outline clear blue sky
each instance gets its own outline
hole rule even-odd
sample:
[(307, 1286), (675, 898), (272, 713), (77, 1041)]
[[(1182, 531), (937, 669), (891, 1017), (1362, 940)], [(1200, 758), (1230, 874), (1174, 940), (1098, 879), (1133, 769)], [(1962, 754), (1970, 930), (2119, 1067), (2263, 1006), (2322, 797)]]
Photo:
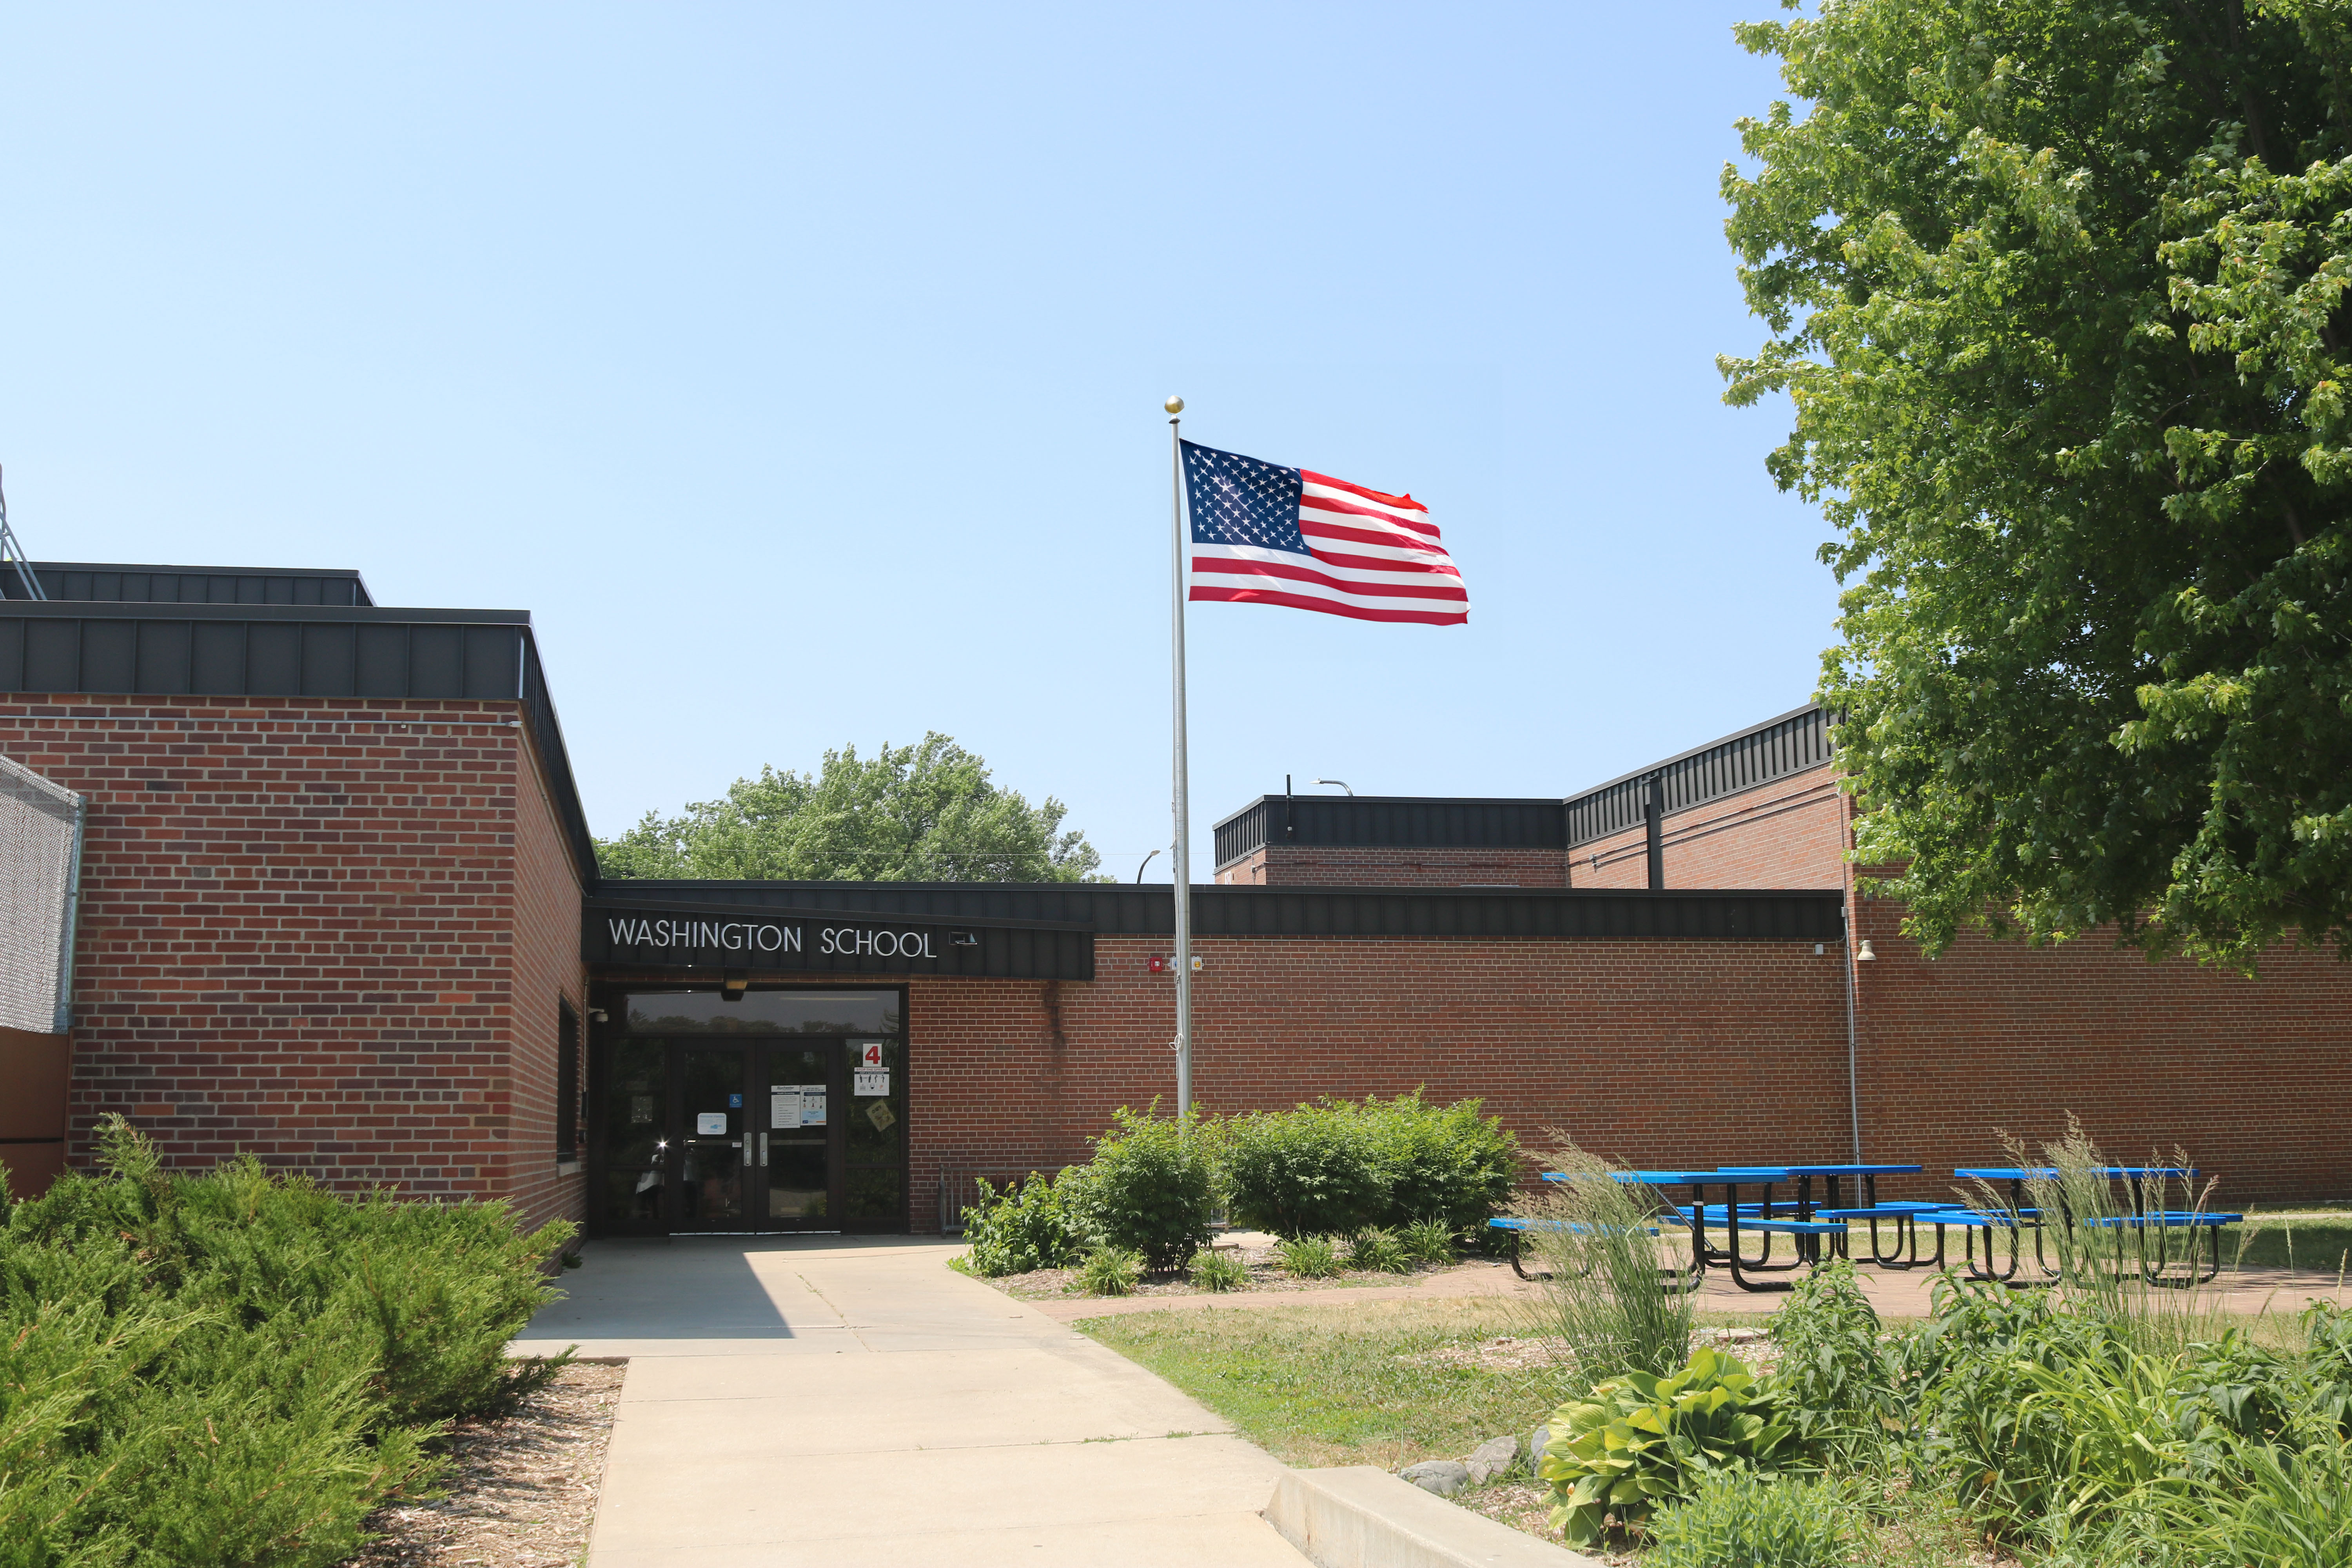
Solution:
[(1665, 5), (1025, 7), (552, 6), (10, 7), (0, 30), (0, 443), (12, 518), (34, 554), (55, 559), (359, 567), (381, 604), (530, 609), (593, 827), (609, 834), (770, 763), (813, 768), (826, 747), (950, 732), (1029, 795), (1058, 795), (1120, 876), (1168, 836), (1168, 461), (1161, 397), (1181, 392), (1195, 439), (1417, 496), (1432, 507), (1473, 593), (1467, 628), (1375, 626), (1264, 606), (1196, 605), (1191, 618), (1195, 876), (1209, 874), (1208, 824), (1291, 774), (1346, 778), (1361, 793), (1558, 796), (1802, 702), (1834, 609), (1817, 514), (1775, 490), (1761, 468), (1786, 411), (1726, 409), (1713, 356), (1756, 346), (1721, 234), (1718, 170), (1778, 82), (1728, 32), (1772, 0)]

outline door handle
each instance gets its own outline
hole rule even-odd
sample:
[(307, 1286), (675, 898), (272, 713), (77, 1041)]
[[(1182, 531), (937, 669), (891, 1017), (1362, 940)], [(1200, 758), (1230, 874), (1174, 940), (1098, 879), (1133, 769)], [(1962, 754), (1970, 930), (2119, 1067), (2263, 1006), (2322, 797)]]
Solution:
[(758, 1165), (764, 1170), (769, 1164), (769, 1133), (763, 1132), (758, 1134)]

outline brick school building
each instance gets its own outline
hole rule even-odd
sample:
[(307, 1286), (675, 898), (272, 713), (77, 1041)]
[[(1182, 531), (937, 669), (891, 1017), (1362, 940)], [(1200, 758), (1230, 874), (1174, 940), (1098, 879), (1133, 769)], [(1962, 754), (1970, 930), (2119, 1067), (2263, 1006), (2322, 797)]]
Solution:
[[(376, 606), (356, 573), (41, 563), (42, 601), (0, 583), (0, 754), (78, 800), (78, 881), (52, 953), (58, 1007), (0, 1019), (0, 1158), (19, 1190), (89, 1162), (98, 1118), (120, 1111), (184, 1166), (243, 1152), (344, 1188), (390, 1184), (415, 1196), (497, 1196), (604, 1234), (938, 1229), (971, 1182), (1076, 1161), (1115, 1107), (1172, 1095), (1171, 895), (1167, 886), (608, 881), (601, 878), (528, 614)], [(1263, 795), (1215, 825), (1216, 881), (1195, 889), (1195, 1096), (1213, 1112), (1371, 1093), (1481, 1098), (1531, 1143), (1556, 1127), (1596, 1151), (1654, 1165), (1864, 1158), (1927, 1164), (1922, 1196), (1947, 1193), (1952, 1166), (1997, 1160), (2000, 1135), (2053, 1136), (2071, 1109), (2117, 1158), (2186, 1146), (2231, 1202), (2352, 1196), (2339, 1109), (2352, 1091), (2352, 970), (2326, 953), (2275, 953), (2257, 981), (2115, 951), (2095, 936), (2042, 952), (1970, 937), (1931, 963), (1898, 934), (1899, 907), (1855, 894), (1824, 714), (1807, 707), (1572, 795), (1527, 800)]]

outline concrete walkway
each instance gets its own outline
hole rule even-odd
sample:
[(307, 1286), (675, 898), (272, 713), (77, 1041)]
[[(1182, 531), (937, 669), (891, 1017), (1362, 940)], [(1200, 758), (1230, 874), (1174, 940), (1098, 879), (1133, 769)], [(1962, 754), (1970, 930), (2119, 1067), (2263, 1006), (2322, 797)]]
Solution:
[(515, 1350), (546, 1354), (577, 1342), (582, 1355), (628, 1358), (591, 1547), (590, 1568), (743, 1568), (824, 1563), (828, 1568), (1095, 1564), (1298, 1568), (1305, 1561), (1259, 1516), (1283, 1468), (1202, 1406), (1149, 1373), (1024, 1305), (944, 1267), (960, 1245), (896, 1238), (687, 1238), (590, 1243), (583, 1268), (562, 1277), (569, 1297), (540, 1312)]

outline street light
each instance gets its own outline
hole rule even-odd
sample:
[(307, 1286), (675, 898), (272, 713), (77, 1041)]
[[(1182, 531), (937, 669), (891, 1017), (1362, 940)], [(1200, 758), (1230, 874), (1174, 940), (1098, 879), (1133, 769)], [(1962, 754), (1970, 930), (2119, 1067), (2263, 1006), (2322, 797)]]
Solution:
[(1350, 798), (1354, 797), (1352, 788), (1344, 781), (1334, 779), (1318, 778), (1312, 783), (1320, 785), (1335, 785), (1343, 789)]

